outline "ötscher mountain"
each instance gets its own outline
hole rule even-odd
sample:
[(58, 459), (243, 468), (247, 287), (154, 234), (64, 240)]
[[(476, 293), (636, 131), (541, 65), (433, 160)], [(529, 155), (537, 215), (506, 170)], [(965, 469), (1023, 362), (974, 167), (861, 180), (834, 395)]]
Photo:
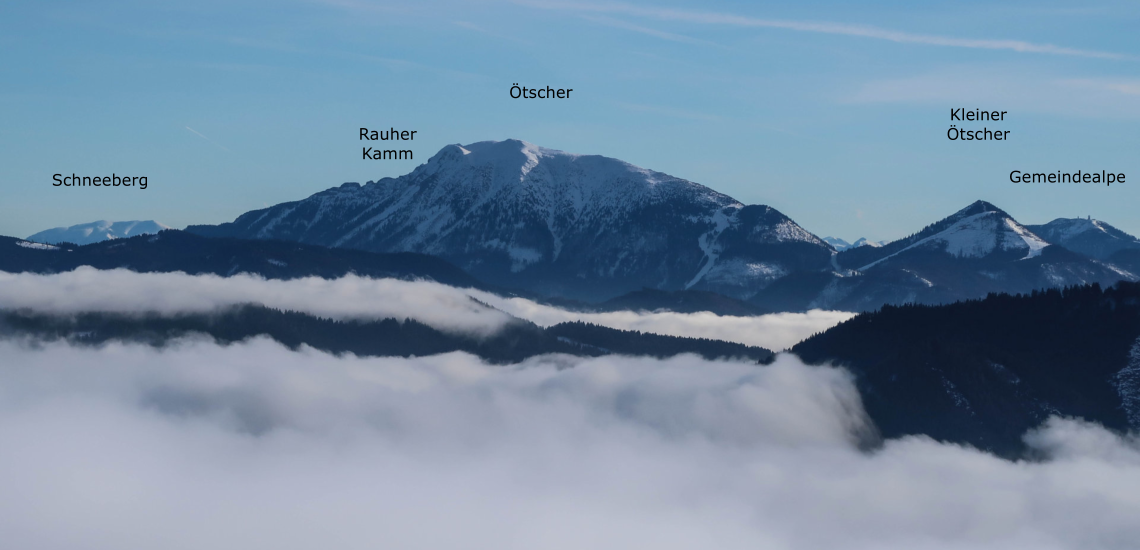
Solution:
[(514, 140), (448, 146), (407, 175), (358, 185), (350, 183), (315, 194), (306, 199), (246, 213), (233, 222), (215, 226), (192, 226), (187, 230), (208, 236), (283, 240), (380, 252), (415, 252), (435, 255), (453, 262), (485, 282), (577, 299), (601, 300), (644, 288), (710, 290), (745, 300), (777, 279), (798, 272), (828, 271), (833, 248), (770, 206), (747, 205), (699, 184), (602, 156), (570, 154)]

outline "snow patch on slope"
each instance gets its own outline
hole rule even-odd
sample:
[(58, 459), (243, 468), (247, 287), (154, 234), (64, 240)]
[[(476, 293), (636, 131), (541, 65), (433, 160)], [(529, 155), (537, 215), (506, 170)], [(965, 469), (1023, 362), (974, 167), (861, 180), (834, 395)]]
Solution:
[(753, 233), (765, 233), (764, 241), (781, 243), (788, 242), (805, 242), (817, 244), (824, 244), (824, 242), (814, 235), (791, 220), (789, 219), (780, 222), (773, 226), (768, 226), (758, 225), (753, 228)]
[(59, 247), (51, 245), (33, 242), (23, 241), (17, 241), (15, 244), (20, 247), (39, 250), (59, 250)]
[(1013, 220), (994, 211), (988, 211), (962, 218), (941, 232), (921, 240), (895, 253), (864, 266), (859, 270), (865, 270), (909, 250), (942, 246), (946, 253), (959, 257), (983, 257), (997, 250), (1027, 250), (1027, 255), (1022, 259), (1027, 259), (1039, 256), (1044, 248), (1049, 244)]
[(1058, 229), (1054, 231), (1053, 238), (1057, 240), (1064, 241), (1071, 239), (1079, 235), (1089, 231), (1098, 231), (1106, 234), (1107, 232), (1099, 220), (1083, 219), (1076, 219), (1066, 220), (1067, 223), (1062, 226), (1058, 225)]
[(705, 261), (702, 267), (690, 282), (686, 284), (685, 289), (690, 288), (702, 279), (714, 266), (721, 250), (716, 244), (716, 239), (724, 230), (728, 228), (732, 220), (722, 210), (718, 210), (708, 220), (714, 224), (714, 228), (710, 231), (701, 235), (698, 239), (698, 245), (705, 255)]
[(1005, 249), (1028, 248), (1028, 255), (1023, 259), (1026, 259), (1039, 256), (1044, 248), (1050, 245), (1034, 234), (1026, 228), (1009, 218), (1005, 218), (1004, 222), (1006, 226), (1020, 241), (1008, 239), (1003, 239), (1002, 246)]
[(706, 283), (743, 287), (762, 288), (775, 280), (788, 274), (787, 270), (778, 263), (747, 261), (735, 258), (720, 262), (704, 274), (703, 279)]

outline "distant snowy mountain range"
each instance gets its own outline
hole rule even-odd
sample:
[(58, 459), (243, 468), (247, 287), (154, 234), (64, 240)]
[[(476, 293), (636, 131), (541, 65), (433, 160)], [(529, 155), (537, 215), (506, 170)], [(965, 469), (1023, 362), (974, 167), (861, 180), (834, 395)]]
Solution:
[[(635, 305), (642, 309), (710, 306), (734, 311), (799, 311), (815, 308), (861, 311), (900, 303), (942, 303), (982, 297), (991, 292), (1026, 292), (1041, 288), (1139, 279), (1140, 240), (1097, 220), (1059, 219), (1041, 226), (1024, 226), (994, 205), (980, 200), (908, 237), (890, 242), (846, 241), (832, 237), (821, 239), (770, 206), (747, 205), (702, 185), (606, 157), (566, 153), (515, 140), (447, 146), (411, 173), (364, 184), (346, 183), (303, 199), (245, 213), (232, 222), (214, 226), (190, 226), (187, 231), (209, 237), (286, 241), (375, 252), (413, 252), (441, 257), (489, 284), (553, 298)], [(88, 243), (92, 235), (124, 236), (165, 227), (99, 223), (56, 230), (70, 237), (36, 234), (28, 241)], [(709, 291), (732, 298), (718, 301)]]
[(865, 238), (860, 238), (852, 243), (850, 243), (840, 238), (828, 236), (823, 238), (823, 240), (832, 246), (837, 251), (843, 251), (852, 248), (863, 246), (879, 247), (887, 244), (887, 241), (871, 241)]
[(55, 244), (66, 242), (82, 245), (100, 242), (105, 240), (125, 238), (140, 235), (157, 233), (170, 227), (152, 220), (142, 221), (129, 221), (113, 222), (102, 220), (94, 222), (76, 225), (68, 227), (59, 227), (39, 232), (29, 236), (26, 240), (40, 243)]

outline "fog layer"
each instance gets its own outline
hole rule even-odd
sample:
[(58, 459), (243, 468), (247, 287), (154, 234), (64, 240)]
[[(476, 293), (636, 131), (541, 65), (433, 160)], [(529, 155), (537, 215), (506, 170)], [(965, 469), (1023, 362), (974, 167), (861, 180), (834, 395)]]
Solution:
[[(122, 269), (104, 270), (82, 267), (70, 272), (49, 275), (0, 273), (0, 308), (28, 308), (43, 312), (70, 313), (90, 311), (129, 312), (208, 312), (232, 304), (251, 303), (339, 319), (412, 318), (441, 330), (478, 335), (494, 334), (515, 316), (546, 326), (576, 319), (615, 328), (678, 336), (711, 338), (781, 350), (853, 316), (849, 313), (816, 311), (804, 314), (779, 314), (750, 317), (717, 316), (711, 313), (633, 312), (577, 313), (519, 298), (505, 298), (472, 289), (460, 289), (432, 282), (366, 278), (351, 275), (338, 279), (305, 278), (289, 280), (268, 280), (244, 274), (227, 277), (178, 273), (138, 273)], [(492, 307), (476, 302), (473, 297)]]
[(1073, 420), (1054, 419), (1027, 438), (1048, 460), (1022, 464), (921, 438), (890, 441), (870, 454), (858, 447), (873, 436), (847, 372), (804, 365), (786, 354), (769, 367), (683, 356), (670, 359), (540, 357), (512, 367), (489, 366), (466, 354), (450, 354), (417, 359), (336, 357), (306, 349), (295, 353), (267, 340), (225, 346), (191, 340), (159, 350), (135, 344), (98, 347), (0, 342), (0, 531), (11, 548), (499, 548), (906, 548), (1127, 548), (1140, 538), (1140, 455), (1134, 441)]

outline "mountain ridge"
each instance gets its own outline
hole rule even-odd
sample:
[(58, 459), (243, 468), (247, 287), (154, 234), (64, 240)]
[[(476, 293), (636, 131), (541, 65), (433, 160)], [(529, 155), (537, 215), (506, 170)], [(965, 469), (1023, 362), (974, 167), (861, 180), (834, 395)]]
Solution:
[(599, 301), (648, 287), (664, 290), (708, 290), (744, 299), (778, 278), (795, 271), (829, 269), (832, 247), (770, 206), (745, 204), (700, 184), (598, 155), (576, 155), (515, 140), (447, 146), (407, 175), (360, 184), (346, 184), (316, 193), (307, 198), (249, 212), (218, 226), (190, 226), (186, 230), (204, 235), (260, 239), (270, 238), (382, 252), (407, 251), (439, 255), (487, 282), (563, 297)]
[[(628, 294), (637, 307), (693, 307), (691, 300), (682, 301), (668, 294), (683, 291), (712, 292), (750, 303), (759, 312), (798, 311), (813, 309), (873, 310), (885, 304), (942, 303), (982, 297), (991, 292), (1021, 292), (1069, 285), (1136, 280), (1140, 265), (1140, 248), (1128, 251), (1114, 263), (1090, 257), (1045, 240), (992, 203), (980, 199), (904, 238), (838, 250), (771, 206), (745, 204), (700, 184), (598, 155), (577, 155), (514, 140), (447, 146), (407, 175), (360, 184), (348, 183), (293, 201), (250, 212), (219, 226), (190, 226), (187, 230), (204, 235), (254, 239), (276, 239), (376, 251), (409, 251), (439, 256), (489, 283), (551, 298), (599, 304)], [(746, 312), (746, 308), (700, 298), (710, 307)], [(638, 294), (644, 289), (664, 292)]]
[(1057, 244), (1097, 259), (1111, 261), (1114, 255), (1123, 250), (1140, 250), (1140, 239), (1114, 227), (1106, 222), (1090, 218), (1058, 218), (1046, 224), (1026, 226), (1031, 230), (1052, 244)]
[(944, 304), (983, 297), (992, 292), (1023, 293), (1039, 289), (1094, 283), (1111, 285), (1121, 280), (1134, 281), (1138, 278), (1135, 272), (1047, 242), (993, 204), (980, 199), (913, 234), (878, 247), (850, 248), (836, 253), (834, 273), (801, 274), (797, 279), (781, 280), (762, 290), (749, 301), (769, 311), (789, 310), (800, 311), (816, 308), (870, 311), (886, 304)]

